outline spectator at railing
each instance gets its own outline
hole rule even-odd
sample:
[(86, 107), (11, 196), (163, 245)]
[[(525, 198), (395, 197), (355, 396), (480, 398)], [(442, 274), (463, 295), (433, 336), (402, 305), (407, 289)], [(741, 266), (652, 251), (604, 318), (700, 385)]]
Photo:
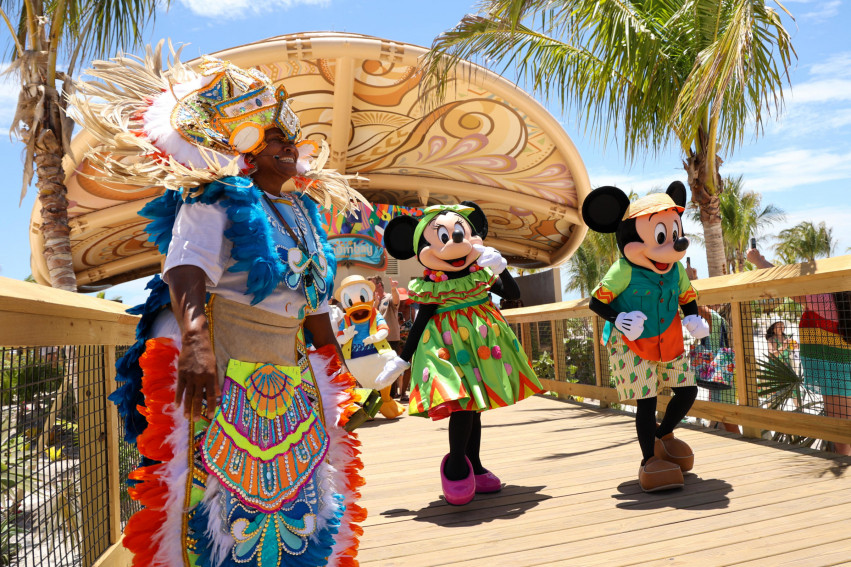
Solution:
[[(710, 329), (710, 335), (700, 340), (699, 344), (709, 359), (704, 362), (706, 369), (694, 368), (698, 378), (698, 385), (708, 389), (709, 401), (713, 402), (737, 404), (734, 373), (718, 366), (732, 363), (733, 353), (728, 332), (729, 325), (723, 316), (715, 310), (701, 304), (698, 308), (698, 312), (707, 322)], [(709, 375), (710, 380), (715, 375), (723, 377), (725, 382), (729, 379), (729, 388), (707, 388), (706, 383), (701, 384), (701, 375)], [(741, 433), (738, 424), (713, 421), (708, 425), (714, 428), (720, 425), (727, 431), (735, 433)], [(689, 280), (697, 280), (697, 270), (689, 265), (685, 270)]]
[[(851, 418), (851, 291), (792, 297), (805, 308), (800, 320), (800, 353), (804, 382), (817, 393), (823, 396), (826, 416), (847, 419)], [(766, 260), (757, 249), (751, 249), (747, 251), (747, 259), (759, 268), (770, 268), (775, 266)], [(834, 443), (836, 452), (843, 455), (851, 455), (851, 443)]]
[(766, 330), (765, 337), (768, 343), (768, 353), (778, 358), (787, 364), (791, 365), (793, 352), (795, 344), (791, 336), (785, 334), (785, 321), (778, 319), (774, 319), (769, 324)]

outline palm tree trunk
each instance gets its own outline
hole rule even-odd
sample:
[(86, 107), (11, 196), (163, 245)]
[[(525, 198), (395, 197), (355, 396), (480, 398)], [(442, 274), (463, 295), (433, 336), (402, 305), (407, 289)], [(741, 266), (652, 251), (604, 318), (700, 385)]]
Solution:
[(60, 111), (58, 95), (55, 90), (47, 87), (44, 119), (46, 123), (40, 130), (35, 144), (36, 184), (41, 205), (42, 224), (41, 229), (44, 241), (43, 250), (52, 287), (69, 291), (77, 292), (76, 278), (73, 268), (67, 210), (68, 206), (67, 189), (64, 185), (64, 174), (62, 166), (62, 159), (64, 152), (61, 141), (61, 134), (57, 136), (50, 124)]
[(688, 176), (688, 182), (691, 190), (692, 200), (699, 208), (700, 218), (704, 231), (704, 239), (707, 257), (709, 277), (719, 276), (726, 274), (726, 257), (721, 226), (720, 205), (719, 196), (723, 189), (723, 183), (718, 170), (722, 162), (719, 156), (715, 157), (716, 164), (713, 173), (716, 192), (710, 193), (707, 188), (707, 162), (705, 152), (690, 152), (683, 164)]

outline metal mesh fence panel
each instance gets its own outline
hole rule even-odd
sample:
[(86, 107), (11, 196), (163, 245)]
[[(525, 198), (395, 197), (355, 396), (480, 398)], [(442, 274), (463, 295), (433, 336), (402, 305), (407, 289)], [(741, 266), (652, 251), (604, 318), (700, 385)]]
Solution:
[(69, 347), (0, 348), (3, 366), (0, 388), (0, 491), (0, 564), (24, 567), (90, 565), (109, 547), (106, 433), (105, 426), (104, 363), (104, 346), (78, 346)]

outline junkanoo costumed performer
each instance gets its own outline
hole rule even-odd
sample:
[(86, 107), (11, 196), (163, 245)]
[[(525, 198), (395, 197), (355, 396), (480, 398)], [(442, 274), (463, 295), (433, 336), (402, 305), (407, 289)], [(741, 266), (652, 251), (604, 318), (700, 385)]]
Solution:
[[(694, 454), (687, 444), (673, 435), (673, 430), (687, 414), (697, 396), (696, 379), (683, 343), (683, 325), (696, 340), (708, 336), (709, 326), (698, 314), (697, 296), (680, 261), (690, 243), (684, 234), (681, 216), (686, 202), (686, 190), (681, 182), (673, 182), (665, 193), (652, 194), (631, 202), (625, 193), (616, 187), (602, 187), (594, 190), (583, 200), (582, 217), (593, 231), (615, 234), (622, 258), (612, 265), (601, 282), (592, 292), (589, 307), (606, 321), (602, 340), (607, 346), (614, 381), (620, 400), (636, 400), (636, 430), (642, 456), (638, 477), (640, 487), (648, 492), (684, 486), (683, 473), (693, 468)], [(664, 386), (670, 386), (674, 394), (658, 427), (656, 419), (657, 393)], [(685, 315), (681, 320), (680, 307)]]
[(131, 474), (131, 496), (145, 507), (126, 523), (124, 545), (134, 553), (134, 566), (286, 566), (354, 565), (365, 511), (355, 503), (362, 481), (357, 438), (342, 427), (355, 408), (351, 403), (354, 380), (339, 363), (339, 351), (327, 312), (337, 265), (318, 218), (317, 203), (345, 208), (351, 199), (360, 199), (341, 176), (320, 169), (327, 148), (301, 139), (300, 125), (281, 86), (276, 88), (263, 73), (205, 57), (198, 73), (175, 61), (169, 70), (161, 70), (159, 48), (144, 60), (127, 57), (97, 63), (89, 74), (102, 81), (79, 84), (81, 95), (72, 100), (77, 118), (100, 143), (89, 155), (109, 181), (170, 189), (145, 207), (141, 214), (153, 220), (145, 230), (165, 255), (162, 280), (155, 276), (147, 303), (134, 311), (142, 316), (135, 344), (117, 366), (123, 386), (112, 396), (127, 424), (127, 440), (135, 440), (146, 461)]
[(441, 486), (447, 502), (454, 505), (467, 504), (477, 494), (501, 491), (501, 480), (482, 465), (479, 453), (482, 433), (481, 412), (510, 405), (543, 390), (514, 334), (490, 299), (489, 292), (514, 300), (520, 295), (518, 286), (506, 269), (507, 262), (494, 248), (482, 246), (488, 230), (487, 219), (479, 207), (469, 201), (458, 205), (438, 205), (426, 208), (421, 221), (406, 215), (391, 220), (384, 232), (385, 247), (390, 255), (401, 260), (415, 256), (426, 269), (424, 278), (413, 280), (409, 286), (409, 298), (421, 305), (401, 355), (388, 362), (378, 381), (397, 376), (411, 367), (411, 389), (408, 413), (437, 420), (449, 417), (449, 451), (440, 464)]
[(347, 367), (363, 387), (380, 391), (382, 402), (379, 410), (386, 419), (398, 418), (404, 411), (404, 407), (390, 397), (390, 385), (380, 384), (376, 381), (386, 363), (395, 358), (395, 353), (387, 340), (389, 329), (385, 319), (373, 303), (375, 287), (373, 283), (360, 275), (351, 275), (342, 280), (335, 292), (336, 299), (340, 302), (345, 314), (338, 323), (337, 339), (340, 344)]

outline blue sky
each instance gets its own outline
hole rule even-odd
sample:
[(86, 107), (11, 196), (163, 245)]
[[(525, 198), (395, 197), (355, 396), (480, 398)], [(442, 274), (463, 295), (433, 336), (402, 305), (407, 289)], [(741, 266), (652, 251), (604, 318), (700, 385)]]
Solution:
[[(791, 75), (792, 88), (784, 91), (787, 105), (779, 121), (769, 120), (760, 138), (746, 138), (744, 145), (725, 157), (721, 175), (744, 175), (745, 189), (762, 192), (764, 203), (770, 202), (787, 211), (787, 221), (769, 233), (805, 220), (828, 223), (839, 242), (835, 255), (844, 254), (851, 245), (851, 207), (848, 196), (851, 184), (851, 42), (842, 39), (851, 27), (851, 0), (785, 0), (796, 21), (784, 17), (798, 56)], [(159, 12), (156, 25), (147, 34), (151, 44), (164, 37), (186, 45), (184, 59), (282, 34), (307, 31), (339, 31), (366, 34), (428, 47), (434, 36), (454, 25), (466, 13), (475, 11), (475, 2), (468, 0), (367, 0), (268, 0), (259, 3), (246, 0), (173, 0), (169, 12)], [(615, 143), (604, 149), (582, 134), (573, 115), (562, 115), (555, 104), (545, 104), (560, 121), (578, 148), (588, 170), (592, 186), (613, 185), (642, 194), (677, 179), (686, 182), (680, 156), (675, 151), (626, 164)], [(4, 240), (0, 257), (0, 275), (21, 280), (30, 273), (28, 236), (29, 218), (35, 197), (32, 189), (19, 208), (21, 145), (0, 135), (0, 162), (6, 183), (0, 199), (0, 227)], [(7, 134), (17, 97), (14, 85), (0, 83), (0, 133)], [(107, 292), (107, 296), (120, 295), (130, 304), (142, 301), (141, 284), (125, 284)], [(689, 255), (702, 278), (706, 276), (705, 252), (696, 245)], [(759, 239), (765, 249), (773, 242), (768, 234)]]

